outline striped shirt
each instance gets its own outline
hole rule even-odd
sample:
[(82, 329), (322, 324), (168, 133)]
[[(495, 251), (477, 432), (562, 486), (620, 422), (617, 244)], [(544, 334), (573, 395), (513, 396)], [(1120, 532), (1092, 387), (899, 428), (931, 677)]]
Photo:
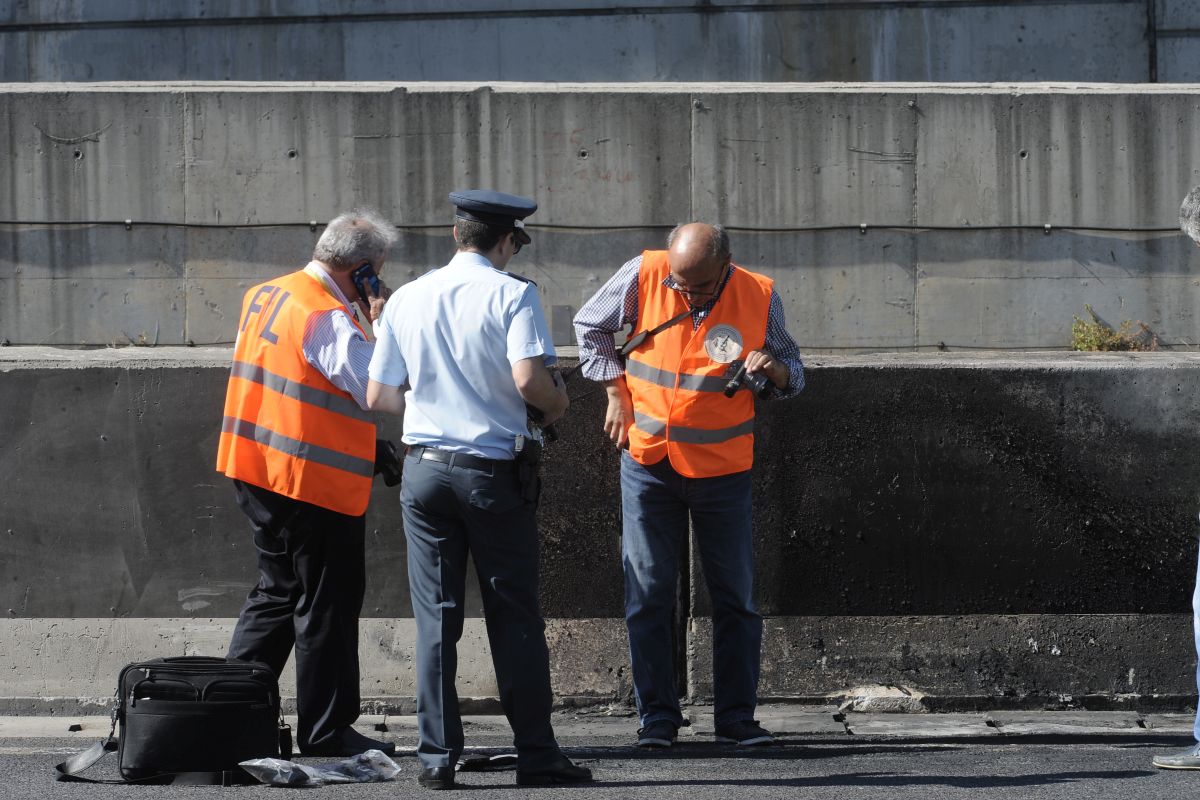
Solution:
[[(639, 301), (638, 276), (643, 256), (638, 255), (626, 263), (576, 314), (573, 321), (580, 350), (579, 354), (583, 376), (596, 381), (609, 381), (621, 376), (625, 370), (613, 337), (627, 325), (636, 330)], [(775, 388), (772, 397), (785, 398), (798, 394), (804, 387), (803, 363), (797, 345), (786, 329), (783, 305), (778, 293), (771, 289), (764, 349), (776, 360), (786, 365), (789, 371), (789, 385), (784, 389)], [(707, 317), (719, 297), (720, 287), (716, 296), (692, 311), (693, 330), (697, 329)], [(677, 284), (669, 273), (662, 284), (672, 289)], [(727, 273), (721, 285), (723, 287), (736, 267), (732, 267)]]
[(303, 270), (320, 281), (330, 294), (344, 305), (345, 309), (334, 309), (314, 314), (307, 321), (303, 337), (302, 351), (307, 361), (337, 387), (349, 393), (361, 409), (367, 410), (366, 391), (368, 380), (368, 368), (374, 349), (374, 343), (367, 340), (352, 320), (358, 318), (358, 311), (320, 265), (312, 262)]

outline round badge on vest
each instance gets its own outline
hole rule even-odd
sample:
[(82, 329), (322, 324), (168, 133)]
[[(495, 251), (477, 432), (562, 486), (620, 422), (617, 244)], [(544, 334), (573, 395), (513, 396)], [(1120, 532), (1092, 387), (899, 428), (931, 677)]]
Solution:
[(744, 346), (742, 336), (736, 328), (726, 324), (721, 324), (714, 327), (706, 334), (704, 342), (705, 349), (712, 360), (717, 363), (728, 364), (734, 361), (741, 355)]

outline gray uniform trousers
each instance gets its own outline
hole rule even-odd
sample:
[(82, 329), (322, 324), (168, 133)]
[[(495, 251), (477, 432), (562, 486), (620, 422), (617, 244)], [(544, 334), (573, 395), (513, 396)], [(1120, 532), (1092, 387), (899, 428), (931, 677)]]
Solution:
[(552, 699), (548, 654), (538, 599), (538, 536), (535, 518), (536, 505), (523, 500), (512, 462), (494, 462), (488, 470), (421, 460), (410, 454), (405, 457), (401, 494), (411, 598), (417, 629), (417, 703), (419, 734), (418, 756), (422, 767), (454, 766), (462, 752), (464, 738), (456, 691), (457, 645), (463, 630), (467, 559), (470, 552), (479, 579), (490, 646), (502, 707), (512, 728), (520, 768), (538, 768), (554, 762), (560, 754), (550, 721)]

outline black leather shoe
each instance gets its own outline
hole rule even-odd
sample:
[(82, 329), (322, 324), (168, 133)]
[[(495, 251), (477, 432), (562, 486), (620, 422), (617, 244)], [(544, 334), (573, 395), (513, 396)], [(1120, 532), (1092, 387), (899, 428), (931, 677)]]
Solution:
[(422, 768), (418, 776), (418, 782), (422, 787), (435, 790), (450, 789), (455, 788), (455, 775), (454, 768), (449, 766)]
[(559, 760), (545, 767), (524, 770), (518, 767), (516, 779), (517, 784), (521, 786), (538, 786), (589, 782), (593, 780), (591, 770), (575, 765), (566, 756), (560, 756)]
[(300, 751), (302, 755), (328, 757), (348, 757), (360, 754), (368, 750), (377, 749), (386, 755), (391, 756), (395, 754), (395, 747), (394, 743), (373, 739), (362, 734), (352, 728), (348, 727), (340, 730), (333, 736), (315, 746), (301, 747)]

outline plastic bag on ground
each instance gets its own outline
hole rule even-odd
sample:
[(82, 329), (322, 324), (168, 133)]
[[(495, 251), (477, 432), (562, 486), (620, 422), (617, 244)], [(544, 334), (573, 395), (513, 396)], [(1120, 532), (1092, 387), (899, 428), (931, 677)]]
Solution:
[(274, 786), (293, 787), (312, 787), (338, 783), (365, 783), (391, 781), (402, 770), (392, 759), (378, 750), (373, 749), (352, 757), (335, 762), (312, 766), (274, 758), (253, 759), (240, 762), (240, 766), (262, 783)]

